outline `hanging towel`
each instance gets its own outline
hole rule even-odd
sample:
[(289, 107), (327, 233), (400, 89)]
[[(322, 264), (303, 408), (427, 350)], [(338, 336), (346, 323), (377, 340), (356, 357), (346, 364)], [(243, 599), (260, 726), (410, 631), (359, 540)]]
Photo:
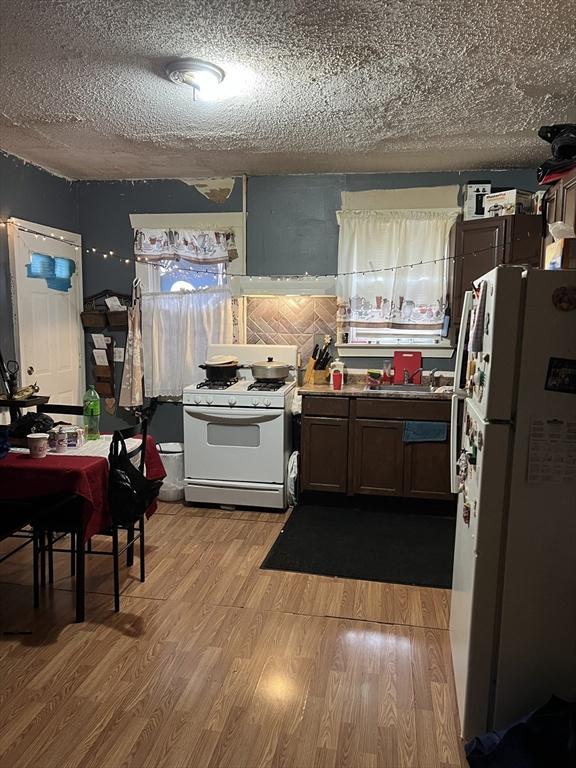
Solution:
[(404, 425), (403, 442), (407, 443), (422, 442), (442, 442), (446, 440), (448, 432), (448, 424), (444, 422), (422, 421), (406, 421)]
[(484, 324), (486, 304), (487, 289), (488, 287), (486, 281), (482, 281), (479, 288), (479, 295), (477, 299), (477, 303), (472, 318), (470, 332), (468, 351), (474, 353), (482, 351), (483, 347)]
[(143, 374), (142, 353), (141, 318), (140, 310), (141, 298), (140, 280), (135, 280), (133, 284), (132, 299), (132, 306), (128, 310), (128, 330), (126, 343), (124, 364), (119, 401), (119, 406), (128, 409), (143, 405), (143, 393), (142, 380)]

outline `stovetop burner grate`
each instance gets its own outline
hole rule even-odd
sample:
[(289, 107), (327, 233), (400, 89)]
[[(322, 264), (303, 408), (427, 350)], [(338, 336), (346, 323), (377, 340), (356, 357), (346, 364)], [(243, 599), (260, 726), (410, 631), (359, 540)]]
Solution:
[(205, 380), (197, 384), (196, 389), (203, 389), (224, 390), (235, 384), (239, 381), (238, 378), (234, 378), (227, 380)]
[(276, 391), (280, 389), (284, 386), (285, 382), (281, 381), (255, 381), (247, 387), (248, 390), (261, 391)]

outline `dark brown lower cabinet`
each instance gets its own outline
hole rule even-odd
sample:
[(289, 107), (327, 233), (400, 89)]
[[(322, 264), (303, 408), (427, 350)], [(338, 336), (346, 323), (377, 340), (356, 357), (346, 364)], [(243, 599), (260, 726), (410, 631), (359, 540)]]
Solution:
[(352, 493), (382, 495), (402, 495), (403, 483), (403, 465), (402, 422), (374, 419), (357, 418), (353, 421), (352, 434)]
[(304, 416), (302, 420), (302, 451), (301, 458), (302, 490), (309, 490), (346, 493), (348, 486), (347, 478), (348, 474), (349, 422), (348, 418)]
[(409, 443), (404, 446), (404, 496), (431, 499), (453, 499), (450, 487), (450, 450), (448, 441), (433, 443)]
[(403, 443), (404, 421), (416, 420), (447, 422), (450, 417), (450, 403), (446, 401), (404, 400), (310, 396), (304, 396), (303, 400), (300, 465), (302, 490), (421, 498), (426, 499), (453, 499), (450, 489), (450, 467), (449, 440), (439, 443)]

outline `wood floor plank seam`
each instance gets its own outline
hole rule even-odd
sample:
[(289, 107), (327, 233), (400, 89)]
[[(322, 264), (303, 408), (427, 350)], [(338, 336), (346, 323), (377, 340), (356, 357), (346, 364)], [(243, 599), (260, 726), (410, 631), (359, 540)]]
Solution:
[[(398, 622), (387, 622), (374, 619), (331, 614), (312, 614), (303, 612), (291, 611), (284, 611), (277, 609), (261, 609), (265, 612), (270, 613), (276, 613), (315, 618), (322, 618), (339, 620), (343, 619), (350, 620), (361, 623), (378, 624), (378, 625), (394, 627), (396, 626), (426, 629), (442, 632), (449, 632), (449, 628), (443, 628), (430, 625), (420, 624), (413, 624)], [(240, 606), (221, 603), (212, 603), (212, 605), (225, 608), (242, 608), (249, 607), (244, 605)], [(132, 594), (131, 597), (137, 597)]]

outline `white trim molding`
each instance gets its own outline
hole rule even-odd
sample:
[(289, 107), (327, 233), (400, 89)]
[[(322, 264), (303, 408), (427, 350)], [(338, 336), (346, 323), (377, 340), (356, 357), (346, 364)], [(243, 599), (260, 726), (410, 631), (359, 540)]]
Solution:
[(451, 358), (455, 350), (453, 346), (448, 342), (444, 341), (427, 345), (422, 343), (418, 344), (399, 341), (395, 343), (379, 344), (335, 344), (339, 357), (345, 358), (390, 357), (393, 351), (403, 349), (420, 352), (424, 358)]

